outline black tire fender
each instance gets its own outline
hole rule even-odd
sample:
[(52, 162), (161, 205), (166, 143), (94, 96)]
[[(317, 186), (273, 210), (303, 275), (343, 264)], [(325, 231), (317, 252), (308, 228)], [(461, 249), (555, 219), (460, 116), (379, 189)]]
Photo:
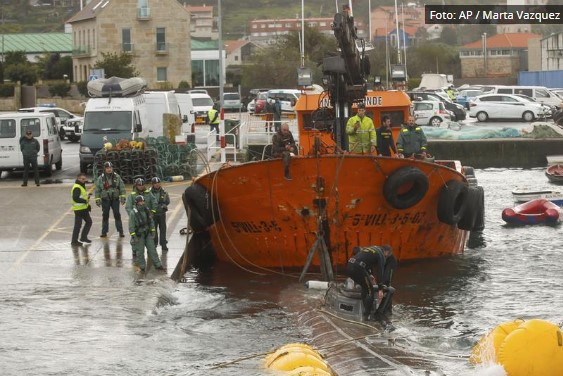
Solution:
[(384, 183), (383, 192), (386, 201), (393, 207), (397, 209), (407, 209), (417, 204), (427, 193), (429, 186), (428, 178), (420, 169), (413, 167), (402, 167), (391, 174)]
[(449, 180), (441, 190), (438, 202), (437, 211), (438, 219), (442, 222), (452, 225), (456, 225), (462, 218), (466, 211), (468, 200), (468, 187), (462, 182), (455, 180)]
[(469, 187), (468, 190), (466, 208), (463, 215), (456, 226), (460, 229), (469, 231), (473, 229), (478, 215), (480, 198), (480, 193), (477, 187)]
[(476, 217), (473, 228), (470, 230), (475, 231), (480, 231), (484, 230), (485, 226), (485, 212), (484, 191), (483, 187), (479, 186), (475, 187), (475, 188), (479, 193), (479, 197), (478, 204), (476, 212)]
[(192, 184), (191, 186), (187, 187), (182, 197), (185, 209), (189, 216), (190, 227), (196, 232), (205, 231), (210, 226), (214, 224), (218, 218), (218, 213), (212, 209), (211, 197), (208, 193), (206, 188), (198, 184)]

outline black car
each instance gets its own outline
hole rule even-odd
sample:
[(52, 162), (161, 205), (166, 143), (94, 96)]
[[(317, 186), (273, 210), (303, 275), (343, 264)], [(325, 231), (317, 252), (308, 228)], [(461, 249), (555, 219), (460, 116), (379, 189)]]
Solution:
[(465, 108), (461, 105), (455, 103), (441, 96), (437, 92), (419, 91), (411, 91), (407, 93), (412, 101), (417, 100), (426, 100), (441, 101), (444, 105), (447, 110), (452, 111), (456, 118), (451, 120), (457, 121), (466, 120), (466, 112)]

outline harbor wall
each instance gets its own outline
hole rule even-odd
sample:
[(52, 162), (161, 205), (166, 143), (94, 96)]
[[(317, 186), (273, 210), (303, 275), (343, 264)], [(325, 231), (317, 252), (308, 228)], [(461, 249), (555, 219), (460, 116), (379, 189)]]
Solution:
[(437, 159), (453, 159), (460, 160), (463, 165), (467, 165), (476, 168), (488, 168), (492, 167), (507, 168), (526, 168), (543, 167), (547, 166), (547, 155), (563, 155), (563, 138), (541, 139), (513, 138), (515, 139), (504, 139), (458, 140), (428, 140), (428, 146), (429, 152)]
[[(460, 160), (462, 164), (481, 169), (494, 167), (499, 168), (530, 168), (547, 166), (547, 155), (563, 155), (563, 138), (541, 139), (514, 138), (509, 139), (453, 140), (428, 140), (428, 151), (438, 159), (453, 159)], [(263, 145), (249, 145), (245, 156), (241, 156), (245, 160), (261, 160)]]

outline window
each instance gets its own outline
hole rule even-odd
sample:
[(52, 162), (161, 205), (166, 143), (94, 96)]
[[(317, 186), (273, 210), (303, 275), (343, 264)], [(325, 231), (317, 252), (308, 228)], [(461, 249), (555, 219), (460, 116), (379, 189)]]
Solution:
[[(542, 89), (536, 89), (536, 97), (539, 98), (549, 98), (550, 96), (547, 92), (546, 90)], [(528, 95), (527, 93), (526, 95)]]
[(14, 119), (2, 119), (4, 120), (0, 120), (0, 138), (15, 138), (16, 134), (16, 123)]
[(192, 60), (192, 83), (194, 87), (201, 86), (205, 86), (204, 83), (204, 61), (202, 60)]
[(219, 61), (217, 60), (206, 60), (205, 63), (205, 86), (219, 86)]
[(123, 28), (125, 29), (122, 29), (122, 51), (126, 52), (130, 52), (132, 51), (131, 34), (131, 29), (127, 28)]
[(498, 90), (497, 88), (497, 93), (502, 94), (513, 94), (513, 89), (511, 88), (499, 88)]
[(520, 102), (514, 98), (507, 96), (503, 96), (502, 99), (503, 102), (511, 102), (509, 103)]
[(157, 81), (161, 82), (163, 81), (167, 81), (167, 67), (157, 67)]
[(27, 119), (22, 119), (20, 123), (21, 130), (21, 134), (24, 135), (27, 130), (31, 130), (33, 132), (33, 136), (36, 137), (40, 136), (40, 119), (36, 118), (31, 118)]
[(157, 51), (166, 51), (166, 47), (165, 28), (156, 28), (156, 47)]

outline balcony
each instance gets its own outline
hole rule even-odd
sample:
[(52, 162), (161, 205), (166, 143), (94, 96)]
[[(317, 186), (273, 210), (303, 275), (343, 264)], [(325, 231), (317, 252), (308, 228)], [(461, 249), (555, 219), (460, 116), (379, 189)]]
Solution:
[(139, 7), (141, 8), (137, 8), (137, 19), (140, 20), (148, 20), (151, 18), (151, 14), (150, 9), (149, 7)]
[(163, 42), (157, 42), (156, 45), (156, 54), (160, 55), (164, 55), (168, 54), (168, 44)]
[(80, 45), (78, 46), (74, 46), (72, 52), (72, 56), (75, 57), (87, 57), (91, 56), (91, 47), (89, 46)]

